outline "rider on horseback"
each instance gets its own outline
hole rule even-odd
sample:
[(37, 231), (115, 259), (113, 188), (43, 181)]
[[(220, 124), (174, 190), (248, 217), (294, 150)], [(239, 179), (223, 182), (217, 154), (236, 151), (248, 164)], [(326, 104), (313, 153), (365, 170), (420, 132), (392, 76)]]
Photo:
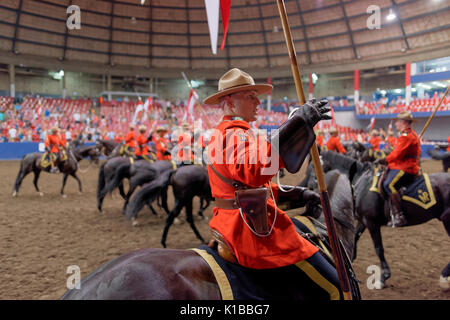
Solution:
[[(50, 172), (53, 173), (58, 173), (59, 171), (58, 167), (57, 167), (56, 163), (60, 157), (60, 153), (61, 141), (60, 137), (58, 133), (59, 132), (59, 128), (55, 126), (51, 130), (51, 134), (48, 135), (46, 140), (45, 141), (45, 147), (46, 153), (43, 158), (48, 158), (48, 160), (51, 166)], [(43, 161), (41, 161), (42, 165)]]
[(149, 157), (149, 153), (150, 149), (148, 145), (147, 146), (148, 140), (148, 139), (145, 135), (147, 128), (144, 124), (139, 127), (139, 133), (136, 139), (136, 142), (137, 146), (135, 152), (136, 159), (143, 159), (148, 161), (152, 160)]
[[(385, 159), (388, 165), (388, 169), (387, 176), (383, 184), (384, 189), (390, 197), (391, 208), (392, 212), (392, 221), (388, 222), (388, 226), (399, 227), (406, 225), (407, 221), (402, 211), (401, 204), (401, 195), (398, 191), (400, 188), (408, 185), (413, 182), (419, 171), (419, 159), (421, 151), (419, 138), (416, 133), (412, 130), (411, 125), (413, 121), (412, 113), (405, 111), (398, 114), (395, 124), (396, 128), (400, 135), (393, 150)], [(382, 163), (384, 159), (379, 159), (374, 163)]]
[(125, 142), (123, 154), (127, 156), (128, 156), (132, 157), (135, 151), (136, 145), (136, 135), (134, 129), (135, 129), (135, 125), (134, 124), (130, 124), (129, 127), (130, 131), (128, 133), (125, 138)]
[(338, 135), (338, 131), (337, 128), (333, 127), (334, 128), (331, 128), (329, 132), (331, 136), (328, 141), (326, 145), (327, 149), (335, 152), (345, 154), (346, 152), (346, 150), (341, 143)]
[(168, 149), (168, 144), (164, 136), (167, 132), (167, 129), (162, 126), (159, 126), (156, 130), (155, 144), (156, 150), (156, 156), (158, 160), (169, 160), (171, 159), (171, 155)]
[[(293, 223), (285, 213), (276, 207), (276, 199), (281, 191), (271, 180), (279, 168), (286, 167), (290, 173), (298, 171), (315, 140), (313, 128), (318, 121), (331, 118), (326, 114), (330, 109), (325, 107), (326, 101), (316, 102), (312, 100), (299, 109), (278, 129), (272, 132), (270, 138), (257, 139), (248, 123), (256, 120), (257, 108), (260, 102), (257, 96), (271, 90), (272, 86), (268, 84), (255, 84), (252, 76), (234, 67), (219, 79), (218, 92), (205, 100), (205, 104), (219, 104), (224, 111), (224, 115), (210, 140), (208, 147), (208, 173), (212, 192), (216, 206), (213, 210), (213, 217), (210, 221), (213, 237), (210, 246), (215, 247), (224, 259), (248, 268), (259, 269), (277, 268), (294, 265), (316, 284), (319, 277), (322, 281), (321, 289), (333, 299), (339, 299), (341, 295), (336, 270), (318, 253), (318, 249), (298, 234)], [(320, 202), (319, 196), (314, 192), (302, 188), (301, 199), (305, 204), (308, 200)], [(252, 159), (252, 153), (256, 154), (259, 150), (260, 155), (259, 159)]]
[(380, 146), (381, 139), (380, 134), (378, 130), (374, 129), (371, 134), (371, 138), (369, 140), (370, 145), (371, 145), (373, 150), (375, 151), (379, 151), (380, 149), (379, 144)]
[(181, 126), (182, 130), (178, 138), (177, 145), (179, 150), (178, 152), (178, 156), (180, 163), (180, 165), (185, 165), (192, 164), (194, 161), (194, 155), (192, 151), (192, 147), (194, 140), (190, 132), (190, 127), (189, 123), (183, 122)]

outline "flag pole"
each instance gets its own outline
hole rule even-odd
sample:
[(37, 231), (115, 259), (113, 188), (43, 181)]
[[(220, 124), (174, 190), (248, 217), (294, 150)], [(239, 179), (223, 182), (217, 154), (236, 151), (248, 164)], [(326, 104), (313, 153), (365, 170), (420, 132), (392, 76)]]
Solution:
[(419, 136), (419, 139), (421, 139), (424, 133), (428, 127), (431, 121), (434, 117), (436, 113), (440, 107), (449, 90), (450, 86), (449, 86), (440, 100), (438, 104), (434, 110), (432, 114), (427, 121), (421, 132)]
[[(320, 160), (317, 145), (315, 141), (310, 151), (318, 183), (323, 211), (325, 218), (328, 234), (340, 283), (345, 300), (352, 300), (348, 275), (346, 270), (342, 252), (337, 235), (332, 215), (330, 203), (324, 176), (324, 174)], [(285, 39), (288, 49), (293, 76), (300, 105), (304, 105), (306, 101), (297, 60), (296, 54), (285, 7), (284, 0), (277, 0), (278, 7), (283, 27)]]

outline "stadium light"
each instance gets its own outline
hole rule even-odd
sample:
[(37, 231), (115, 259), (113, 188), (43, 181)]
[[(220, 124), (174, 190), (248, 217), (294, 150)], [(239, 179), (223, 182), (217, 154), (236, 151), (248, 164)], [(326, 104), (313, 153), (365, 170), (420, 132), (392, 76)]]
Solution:
[(392, 9), (390, 9), (389, 13), (386, 17), (387, 20), (390, 21), (394, 20), (396, 18), (396, 14), (394, 13)]
[(312, 80), (314, 85), (317, 81), (318, 79), (318, 78), (317, 74), (313, 73), (312, 76)]

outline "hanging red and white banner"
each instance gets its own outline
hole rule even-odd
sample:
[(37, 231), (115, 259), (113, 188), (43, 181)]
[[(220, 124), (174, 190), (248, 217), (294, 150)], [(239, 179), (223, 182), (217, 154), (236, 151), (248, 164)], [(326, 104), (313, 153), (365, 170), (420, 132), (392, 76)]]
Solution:
[(411, 101), (411, 63), (407, 63), (405, 67), (405, 98), (406, 104), (408, 107)]
[(211, 43), (212, 53), (215, 54), (217, 53), (217, 44), (219, 24), (219, 0), (205, 0), (205, 5), (207, 16), (209, 30)]
[(359, 101), (359, 95), (360, 77), (360, 72), (358, 69), (354, 71), (354, 99), (356, 105)]

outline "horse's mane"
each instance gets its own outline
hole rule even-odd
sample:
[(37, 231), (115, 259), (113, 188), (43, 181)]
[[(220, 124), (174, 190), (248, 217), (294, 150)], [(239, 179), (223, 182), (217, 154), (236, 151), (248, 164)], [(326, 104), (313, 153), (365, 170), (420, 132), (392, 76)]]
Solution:
[(331, 151), (324, 151), (321, 155), (323, 160), (326, 161), (329, 166), (334, 169), (338, 169), (341, 172), (347, 175), (350, 181), (354, 181), (353, 180), (357, 174), (358, 175), (372, 167), (371, 163), (363, 162), (359, 161), (355, 159), (342, 154)]

